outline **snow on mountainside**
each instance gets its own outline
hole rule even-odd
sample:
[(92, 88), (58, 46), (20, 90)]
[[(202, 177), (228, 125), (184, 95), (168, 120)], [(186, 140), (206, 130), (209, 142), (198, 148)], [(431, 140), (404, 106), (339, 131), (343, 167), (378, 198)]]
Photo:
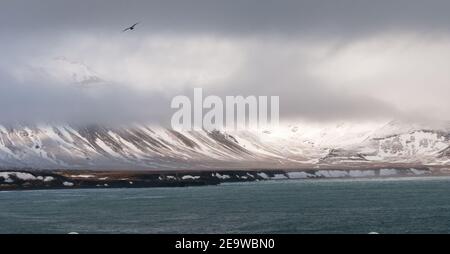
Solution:
[(56, 57), (50, 66), (54, 71), (51, 72), (52, 74), (57, 73), (62, 74), (58, 78), (77, 85), (88, 86), (94, 84), (102, 83), (103, 81), (90, 67), (80, 62), (70, 60), (64, 57)]
[[(225, 132), (221, 131), (199, 131), (179, 132), (164, 128), (148, 126), (136, 126), (124, 128), (110, 128), (103, 126), (53, 126), (49, 125), (29, 126), (0, 126), (0, 167), (5, 168), (12, 168), (117, 169), (189, 169), (231, 167), (253, 168), (258, 167), (299, 167), (303, 165), (346, 165), (354, 163), (408, 163), (444, 165), (449, 163), (450, 132), (442, 130), (418, 129), (408, 129), (406, 133), (400, 124), (397, 132), (391, 122), (387, 125), (341, 124), (320, 128), (308, 125), (291, 125), (270, 130), (253, 130)], [(386, 125), (390, 130), (386, 132)]]
[(38, 79), (49, 80), (56, 83), (74, 85), (85, 88), (103, 84), (106, 82), (90, 67), (83, 63), (61, 56), (50, 59), (45, 59), (40, 61), (36, 64), (32, 64), (26, 69), (21, 74), (28, 78), (31, 81)]
[[(407, 163), (445, 165), (450, 165), (450, 124), (431, 126), (393, 121), (373, 123), (353, 123), (349, 122), (324, 124), (301, 123), (285, 124), (273, 129), (232, 131), (186, 131), (180, 132), (155, 126), (137, 125), (126, 127), (55, 125), (0, 125), (0, 168), (81, 169), (170, 169), (235, 168), (296, 168), (304, 166), (329, 165), (343, 165), (381, 163)], [(62, 57), (58, 57), (32, 67), (24, 76), (31, 75), (31, 83), (35, 74), (58, 83), (76, 85), (80, 87), (95, 87), (99, 84), (107, 84), (92, 69), (85, 64)]]

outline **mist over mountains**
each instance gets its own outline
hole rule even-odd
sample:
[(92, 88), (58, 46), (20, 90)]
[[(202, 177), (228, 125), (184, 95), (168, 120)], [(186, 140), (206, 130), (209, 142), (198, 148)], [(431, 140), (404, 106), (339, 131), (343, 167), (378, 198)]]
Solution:
[[(450, 51), (449, 3), (442, 1), (342, 1), (247, 1), (240, 3), (229, 1), (133, 1), (129, 2), (96, 0), (89, 3), (47, 0), (32, 2), (19, 0), (5, 3), (0, 10), (0, 33), (7, 34), (0, 49), (0, 164), (4, 167), (63, 168), (173, 168), (232, 167), (300, 167), (304, 165), (328, 165), (388, 163), (447, 164), (449, 155), (448, 126), (450, 112), (448, 62)], [(276, 128), (240, 131), (221, 130), (217, 131), (176, 132), (168, 128), (173, 111), (169, 104), (176, 95), (191, 96), (195, 87), (203, 88), (205, 96), (279, 96), (281, 125)], [(122, 33), (122, 28), (138, 21), (139, 25), (133, 32)]]
[[(104, 109), (95, 104), (96, 97), (103, 101), (108, 90), (115, 90), (117, 85), (100, 76), (95, 70), (83, 63), (62, 57), (56, 57), (37, 66), (30, 66), (28, 70), (30, 77), (40, 76), (42, 80), (52, 80), (65, 91), (74, 91), (70, 96), (80, 96), (74, 100), (74, 110), (79, 110), (85, 117), (88, 106), (103, 111), (108, 119), (110, 113), (115, 112), (114, 119), (121, 119), (121, 122), (108, 122), (101, 118), (94, 118), (102, 111), (92, 111), (92, 121), (80, 121), (76, 118), (66, 121), (16, 122), (3, 124), (0, 128), (0, 163), (2, 168), (65, 169), (110, 169), (125, 170), (148, 169), (159, 170), (163, 169), (286, 168), (307, 168), (320, 166), (339, 167), (362, 167), (398, 165), (448, 165), (450, 161), (450, 124), (446, 121), (422, 123), (402, 120), (342, 121), (317, 122), (309, 121), (282, 121), (279, 127), (243, 130), (187, 131), (175, 131), (160, 122), (151, 121), (147, 123), (137, 122), (134, 114), (126, 125), (122, 123), (129, 111), (120, 109), (121, 102), (137, 105), (139, 101), (120, 101), (120, 94), (111, 94), (110, 99), (116, 103), (104, 104)], [(136, 112), (152, 112), (147, 108), (139, 108)], [(57, 101), (63, 106), (72, 101)], [(164, 112), (163, 108), (160, 104), (154, 106)], [(84, 99), (86, 104), (79, 105)], [(137, 94), (135, 99), (141, 98)]]

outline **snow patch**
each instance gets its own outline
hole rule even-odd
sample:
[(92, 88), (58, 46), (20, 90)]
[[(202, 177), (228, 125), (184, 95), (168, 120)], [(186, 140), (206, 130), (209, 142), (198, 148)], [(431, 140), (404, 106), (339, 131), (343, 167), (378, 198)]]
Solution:
[(415, 175), (421, 175), (429, 173), (425, 170), (420, 170), (412, 168), (409, 170)]
[(74, 185), (74, 183), (65, 181), (64, 183), (63, 181), (63, 185), (69, 187), (75, 186)]
[(96, 176), (92, 175), (71, 175), (71, 177), (78, 178), (92, 178)]
[(282, 174), (276, 174), (272, 177), (271, 178), (271, 179), (278, 180), (283, 179), (287, 179), (288, 177), (286, 175)]
[(51, 176), (48, 176), (44, 177), (43, 181), (46, 182), (50, 182), (55, 180), (55, 178)]
[(311, 175), (305, 172), (288, 172), (287, 174), (290, 179), (303, 179), (311, 177)]
[(264, 179), (269, 179), (270, 177), (265, 173), (258, 173), (257, 175)]
[(38, 178), (33, 175), (29, 173), (17, 172), (0, 172), (0, 177), (4, 178), (4, 181), (8, 183), (11, 183), (15, 181), (10, 177), (14, 177), (24, 181), (33, 180), (39, 180)]
[(215, 173), (215, 177), (219, 178), (220, 179), (230, 179), (230, 176), (228, 175), (224, 175), (226, 174), (222, 175), (218, 173)]
[(331, 178), (348, 177), (349, 174), (345, 171), (341, 170), (320, 170), (316, 172), (315, 175), (321, 177)]
[(375, 176), (375, 171), (373, 170), (350, 170), (349, 173), (350, 177), (371, 177)]
[(186, 175), (181, 178), (184, 180), (195, 180), (200, 179), (200, 176), (196, 176)]
[(380, 169), (379, 175), (382, 176), (389, 176), (396, 175), (398, 173), (396, 169)]

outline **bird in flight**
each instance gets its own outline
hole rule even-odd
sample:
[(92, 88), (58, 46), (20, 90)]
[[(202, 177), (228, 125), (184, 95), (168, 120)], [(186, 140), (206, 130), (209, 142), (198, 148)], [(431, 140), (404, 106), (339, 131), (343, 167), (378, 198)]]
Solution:
[(129, 30), (131, 31), (135, 29), (135, 26), (139, 24), (139, 23), (140, 22), (136, 23), (129, 27), (123, 30), (122, 32), (125, 32)]

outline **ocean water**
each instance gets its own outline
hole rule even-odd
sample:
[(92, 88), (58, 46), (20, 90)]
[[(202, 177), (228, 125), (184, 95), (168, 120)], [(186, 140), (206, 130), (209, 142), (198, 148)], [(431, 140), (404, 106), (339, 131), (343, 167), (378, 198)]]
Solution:
[(67, 190), (16, 191), (0, 192), (0, 233), (68, 233), (74, 231), (80, 233), (361, 233), (365, 234), (374, 231), (380, 233), (450, 233), (450, 178), (403, 178), (405, 179), (363, 180), (286, 180), (245, 183), (225, 184), (217, 186), (174, 188)]

